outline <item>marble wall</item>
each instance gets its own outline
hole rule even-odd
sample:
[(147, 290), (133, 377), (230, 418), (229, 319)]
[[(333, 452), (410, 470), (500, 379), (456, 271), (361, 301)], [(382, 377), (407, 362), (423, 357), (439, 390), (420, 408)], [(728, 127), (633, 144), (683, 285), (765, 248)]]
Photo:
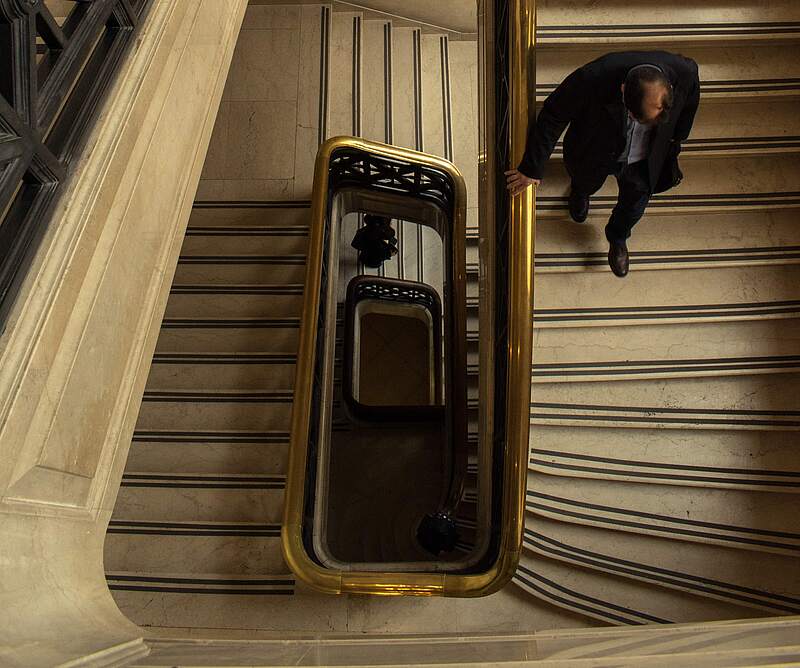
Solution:
[(247, 0), (153, 0), (149, 15), (109, 95), (33, 263), (0, 340), (0, 666), (52, 666), (74, 661), (87, 665), (117, 665), (148, 652), (138, 628), (125, 619), (114, 604), (105, 582), (102, 547), (106, 527), (114, 504), (168, 292), (245, 6)]

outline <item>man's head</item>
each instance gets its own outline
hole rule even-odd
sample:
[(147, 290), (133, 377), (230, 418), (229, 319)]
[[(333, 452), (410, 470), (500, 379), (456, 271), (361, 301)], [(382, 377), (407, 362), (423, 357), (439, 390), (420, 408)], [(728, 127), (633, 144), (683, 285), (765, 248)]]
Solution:
[(633, 118), (642, 123), (649, 125), (666, 123), (669, 119), (669, 114), (673, 99), (673, 90), (670, 81), (661, 69), (652, 65), (642, 65), (633, 68), (629, 71), (622, 86), (624, 104)]

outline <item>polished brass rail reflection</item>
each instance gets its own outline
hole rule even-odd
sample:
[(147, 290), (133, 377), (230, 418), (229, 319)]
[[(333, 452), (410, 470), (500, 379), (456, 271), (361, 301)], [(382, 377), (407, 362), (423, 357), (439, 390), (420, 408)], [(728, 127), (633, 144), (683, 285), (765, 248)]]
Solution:
[[(349, 137), (338, 137), (327, 141), (318, 152), (315, 170), (304, 302), (299, 341), (282, 537), (283, 552), (288, 565), (298, 578), (316, 590), (327, 593), (472, 597), (487, 595), (498, 590), (510, 580), (516, 570), (522, 545), (528, 445), (532, 328), (534, 193), (530, 191), (513, 199), (509, 224), (509, 268), (508, 371), (505, 395), (507, 421), (502, 482), (502, 521), (499, 550), (491, 563), (480, 572), (461, 573), (348, 571), (326, 568), (312, 559), (304, 544), (305, 484), (311, 411), (325, 226), (329, 202), (329, 165), (333, 152), (343, 148), (353, 148), (409, 163), (427, 165), (448, 173), (457, 185), (459, 206), (455, 216), (463, 216), (465, 190), (462, 177), (454, 165), (437, 157), (401, 148)], [(534, 73), (532, 58), (535, 28), (535, 0), (508, 0), (511, 91), (510, 109), (512, 166), (516, 165), (523, 153)], [(455, 252), (463, 251), (464, 234), (454, 236)], [(454, 230), (464, 230), (464, 218), (454, 222)], [(493, 11), (483, 5), (478, 13), (484, 17)], [(480, 374), (486, 371), (483, 367), (486, 356), (482, 355)]]
[[(530, 422), (529, 411), (531, 388), (533, 288), (535, 213), (535, 186), (512, 198), (509, 221), (509, 288), (508, 371), (506, 392), (507, 440), (507, 465), (505, 470), (503, 543), (514, 571), (519, 560), (524, 527), (524, 501), (526, 489)], [(509, 67), (511, 164), (507, 168), (516, 167), (524, 155), (529, 113), (535, 113), (535, 46), (536, 0), (509, 0), (509, 52), (511, 61)]]

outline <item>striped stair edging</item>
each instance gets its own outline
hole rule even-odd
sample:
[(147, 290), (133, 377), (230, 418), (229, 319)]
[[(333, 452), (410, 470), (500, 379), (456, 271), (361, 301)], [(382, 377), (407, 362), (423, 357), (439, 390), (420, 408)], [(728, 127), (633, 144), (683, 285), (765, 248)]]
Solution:
[(171, 287), (170, 294), (216, 295), (221, 294), (273, 295), (302, 295), (304, 286), (300, 284), (278, 284), (256, 285), (235, 285), (229, 284), (225, 285), (207, 284), (178, 284)]
[[(668, 194), (653, 195), (648, 204), (648, 212), (655, 215), (660, 211), (669, 211), (676, 210), (688, 213), (716, 210), (753, 210), (792, 208), (800, 206), (800, 191), (785, 192), (698, 194), (694, 195)], [(568, 198), (563, 196), (537, 196), (536, 201), (537, 212), (543, 217), (551, 216), (556, 213), (561, 214), (568, 210)], [(617, 201), (617, 196), (593, 196), (590, 200), (589, 217), (602, 213), (605, 217), (612, 211)]]
[(226, 431), (212, 431), (162, 430), (135, 430), (132, 439), (133, 443), (142, 442), (179, 444), (188, 443), (275, 444), (289, 444), (289, 431), (252, 431), (248, 430)]
[(585, 25), (537, 25), (537, 44), (542, 47), (556, 45), (560, 48), (573, 44), (583, 46), (598, 41), (602, 43), (617, 42), (627, 43), (644, 41), (651, 44), (653, 41), (702, 42), (713, 39), (716, 45), (717, 40), (734, 41), (754, 39), (777, 41), (800, 39), (800, 22), (775, 22), (686, 23), (678, 25), (652, 24), (607, 24)]
[(161, 329), (196, 329), (203, 328), (212, 329), (257, 328), (271, 329), (278, 328), (288, 328), (299, 329), (300, 319), (296, 317), (270, 318), (204, 318), (182, 317), (167, 317), (162, 322)]
[[(785, 301), (669, 306), (640, 306), (554, 309), (533, 309), (534, 328), (553, 327), (579, 327), (644, 325), (695, 322), (715, 322), (800, 317), (800, 300), (783, 300)], [(467, 297), (467, 308), (476, 314), (478, 307), (478, 299)]]
[[(644, 250), (630, 251), (630, 264), (640, 269), (649, 270), (685, 268), (709, 268), (767, 264), (772, 265), (795, 264), (800, 262), (800, 246), (774, 246), (772, 247), (732, 248), (652, 251)], [(595, 270), (606, 271), (608, 267), (607, 252), (588, 252), (534, 253), (534, 270), (536, 274), (560, 271)], [(468, 263), (466, 267), (468, 279), (478, 280), (478, 263)]]
[(285, 475), (224, 474), (174, 474), (143, 472), (125, 472), (122, 477), (121, 488), (156, 488), (179, 489), (258, 489), (281, 490), (285, 488), (286, 480)]
[(525, 565), (520, 564), (512, 580), (520, 587), (534, 596), (559, 607), (615, 625), (670, 624), (670, 620), (663, 619), (655, 616), (591, 596), (567, 587), (541, 575)]
[(186, 237), (273, 237), (296, 236), (306, 236), (310, 228), (306, 225), (271, 226), (206, 226), (188, 227), (185, 234)]
[(701, 466), (634, 460), (573, 453), (537, 448), (530, 448), (529, 470), (551, 475), (570, 477), (583, 477), (649, 484), (658, 484), (780, 492), (800, 493), (800, 472), (775, 470)]
[(228, 595), (294, 595), (295, 581), (292, 576), (272, 576), (268, 578), (256, 576), (194, 576), (117, 572), (106, 572), (106, 578), (110, 591), (117, 591), (179, 594)]
[[(800, 316), (800, 300), (782, 300), (784, 301), (668, 306), (637, 306), (597, 308), (544, 309), (534, 309), (534, 327), (603, 326), (645, 324), (667, 324), (671, 322), (716, 322), (730, 320), (759, 320), (771, 318), (795, 318)], [(477, 299), (474, 304), (468, 302), (468, 306), (477, 307)]]
[(298, 266), (306, 264), (306, 255), (293, 255), (183, 255), (179, 257), (178, 264), (195, 265), (241, 265), (245, 264)]
[(296, 364), (296, 354), (292, 353), (264, 352), (209, 353), (188, 353), (173, 352), (169, 353), (154, 353), (152, 364), (277, 364)]
[(142, 402), (168, 402), (235, 403), (291, 403), (293, 399), (293, 391), (241, 391), (237, 390), (217, 391), (164, 390), (163, 390), (145, 390)]
[(654, 360), (629, 360), (594, 362), (572, 362), (538, 363), (534, 361), (532, 365), (532, 382), (604, 381), (649, 378), (676, 378), (706, 376), (737, 375), (754, 375), (795, 372), (800, 370), (800, 355), (777, 356)]
[(204, 522), (194, 522), (138, 521), (119, 519), (113, 519), (109, 522), (107, 533), (114, 534), (149, 535), (182, 536), (227, 536), (280, 538), (281, 532), (281, 524), (275, 524)]
[(800, 598), (796, 598), (713, 579), (698, 576), (687, 573), (623, 559), (561, 542), (527, 527), (524, 532), (524, 548), (544, 557), (572, 564), (580, 567), (640, 581), (656, 586), (680, 590), (691, 594), (723, 600), (735, 605), (741, 605), (769, 611), (775, 614), (796, 614), (800, 612)]
[(539, 402), (531, 401), (531, 424), (566, 424), (611, 427), (630, 427), (716, 429), (777, 429), (795, 431), (800, 429), (800, 411), (787, 411), (720, 409), (680, 407), (642, 406), (615, 406), (591, 404)]
[(526, 509), (529, 513), (560, 521), (665, 537), (678, 540), (705, 542), (735, 548), (795, 555), (800, 555), (800, 534), (759, 529), (690, 519), (584, 502), (528, 490), (526, 497)]
[(192, 205), (192, 209), (301, 209), (310, 209), (312, 202), (309, 200), (195, 200)]
[[(756, 357), (680, 360), (657, 360), (643, 361), (639, 360), (563, 363), (533, 363), (531, 369), (531, 383), (576, 382), (600, 382), (651, 379), (672, 379), (727, 376), (734, 375), (770, 375), (778, 373), (796, 373), (800, 368), (800, 356), (779, 356), (775, 357)], [(477, 380), (479, 372), (479, 365), (476, 361), (467, 364), (467, 378), (473, 381)], [(478, 341), (474, 338), (468, 338), (469, 342), (474, 343)]]

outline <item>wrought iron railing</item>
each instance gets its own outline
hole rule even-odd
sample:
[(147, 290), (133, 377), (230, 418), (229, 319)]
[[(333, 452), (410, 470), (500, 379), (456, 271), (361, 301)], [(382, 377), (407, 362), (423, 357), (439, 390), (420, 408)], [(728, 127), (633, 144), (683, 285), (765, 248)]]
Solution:
[[(100, 105), (143, 18), (151, 0), (0, 0), (0, 324), (2, 328), (20, 282), (52, 215), (53, 206), (67, 178)], [(58, 7), (65, 16), (56, 17), (49, 7)]]
[(483, 118), (485, 194), (492, 215), (481, 221), (482, 255), (482, 279), (490, 318), (481, 315), (480, 362), (481, 388), (481, 424), (479, 466), (492, 479), (486, 503), (490, 527), (480, 559), (456, 572), (382, 572), (330, 569), (316, 559), (308, 536), (315, 490), (305, 477), (316, 472), (311, 454), (315, 446), (313, 419), (319, 414), (320, 398), (315, 390), (323, 381), (317, 361), (324, 351), (316, 333), (324, 330), (325, 317), (320, 298), (328, 278), (325, 258), (330, 242), (328, 231), (335, 191), (364, 185), (392, 194), (402, 191), (442, 208), (449, 207), (448, 181), (458, 185), (458, 179), (447, 178), (452, 165), (435, 157), (351, 138), (339, 138), (323, 144), (317, 157), (304, 308), (300, 336), (282, 542), (286, 561), (298, 577), (319, 591), (404, 595), (482, 596), (498, 590), (510, 580), (516, 570), (522, 546), (528, 446), (532, 330), (534, 191), (511, 199), (505, 191), (502, 172), (518, 163), (524, 149), (529, 109), (533, 111), (534, 70), (532, 58), (535, 23), (535, 0), (488, 0), (481, 6), (484, 71), (481, 78), (489, 112)]
[[(453, 164), (437, 157), (350, 137), (340, 137), (327, 141), (320, 149), (316, 161), (304, 303), (299, 342), (283, 530), (283, 547), (287, 562), (299, 577), (317, 589), (331, 593), (352, 592), (434, 595), (444, 593), (442, 573), (404, 572), (346, 571), (325, 567), (316, 556), (313, 541), (317, 459), (325, 437), (321, 432), (322, 396), (325, 383), (326, 309), (331, 306), (324, 300), (333, 269), (328, 266), (332, 241), (331, 230), (336, 228), (333, 218), (338, 210), (337, 195), (359, 191), (372, 199), (399, 198), (405, 211), (418, 207), (434, 207), (448, 222), (443, 238), (450, 257), (446, 263), (452, 312), (444, 322), (449, 354), (462, 363), (462, 380), (452, 373), (447, 377), (450, 411), (460, 410), (464, 419), (453, 419), (450, 434), (454, 448), (466, 465), (466, 345), (465, 246), (466, 195), (463, 179)], [(452, 481), (460, 490), (462, 482)]]
[[(444, 415), (442, 388), (442, 307), (440, 298), (435, 289), (426, 284), (382, 277), (362, 275), (351, 280), (348, 286), (345, 305), (344, 347), (342, 375), (342, 393), (349, 410), (359, 418), (377, 421), (395, 419), (410, 421), (419, 420), (442, 420)], [(434, 390), (433, 395), (435, 400), (426, 405), (373, 405), (361, 403), (354, 395), (355, 375), (355, 360), (358, 353), (355, 333), (359, 302), (365, 301), (421, 306), (429, 315), (431, 326), (432, 363), (431, 368)], [(448, 355), (448, 361), (453, 365), (458, 363), (465, 364), (467, 359), (455, 360), (453, 355)], [(465, 474), (466, 466), (466, 448), (461, 466)], [(457, 372), (454, 368), (448, 375), (452, 379), (456, 377)]]

